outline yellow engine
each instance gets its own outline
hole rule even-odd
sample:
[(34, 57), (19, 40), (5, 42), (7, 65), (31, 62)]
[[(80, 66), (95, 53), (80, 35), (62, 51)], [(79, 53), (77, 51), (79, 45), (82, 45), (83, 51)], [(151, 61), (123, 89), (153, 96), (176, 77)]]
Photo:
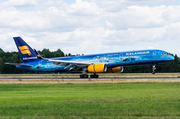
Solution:
[(117, 67), (113, 68), (108, 68), (106, 72), (107, 73), (119, 73), (123, 72), (124, 68), (122, 67)]
[(107, 71), (107, 64), (91, 64), (93, 65), (89, 65), (88, 68), (88, 72), (91, 73), (102, 73)]

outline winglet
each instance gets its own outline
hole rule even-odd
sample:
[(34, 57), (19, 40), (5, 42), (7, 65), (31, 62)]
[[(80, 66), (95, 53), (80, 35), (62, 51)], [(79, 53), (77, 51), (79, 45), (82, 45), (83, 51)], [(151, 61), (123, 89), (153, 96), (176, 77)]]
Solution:
[(43, 58), (36, 50), (35, 48), (34, 51), (36, 54), (36, 55), (39, 59), (43, 59)]
[(48, 60), (48, 58), (43, 58), (36, 50), (35, 48), (34, 50), (37, 56), (40, 60)]

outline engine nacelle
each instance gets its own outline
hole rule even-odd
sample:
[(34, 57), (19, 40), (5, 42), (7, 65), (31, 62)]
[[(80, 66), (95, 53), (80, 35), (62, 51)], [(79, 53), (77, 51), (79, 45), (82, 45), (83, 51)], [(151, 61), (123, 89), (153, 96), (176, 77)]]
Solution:
[(88, 68), (88, 72), (91, 73), (103, 73), (107, 71), (107, 64), (91, 64), (93, 65), (89, 65)]
[(116, 67), (114, 68), (108, 68), (106, 72), (107, 73), (122, 73), (124, 69), (123, 67)]

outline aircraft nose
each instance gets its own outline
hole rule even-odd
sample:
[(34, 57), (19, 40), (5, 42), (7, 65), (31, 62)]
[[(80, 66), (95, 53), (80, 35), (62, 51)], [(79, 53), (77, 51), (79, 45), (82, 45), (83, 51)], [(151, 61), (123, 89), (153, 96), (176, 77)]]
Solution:
[(174, 57), (170, 55), (169, 60), (173, 61), (175, 58)]

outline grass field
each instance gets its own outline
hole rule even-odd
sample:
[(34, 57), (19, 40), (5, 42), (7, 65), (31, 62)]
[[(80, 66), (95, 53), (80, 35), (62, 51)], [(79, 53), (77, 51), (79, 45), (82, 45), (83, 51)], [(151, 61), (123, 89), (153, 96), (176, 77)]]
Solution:
[(102, 84), (0, 84), (0, 118), (30, 118), (28, 119), (37, 118), (78, 118), (82, 119), (87, 118), (91, 119), (97, 118), (101, 119), (102, 118), (144, 118), (180, 118), (180, 83), (113, 83), (109, 83), (105, 84), (101, 83)]

